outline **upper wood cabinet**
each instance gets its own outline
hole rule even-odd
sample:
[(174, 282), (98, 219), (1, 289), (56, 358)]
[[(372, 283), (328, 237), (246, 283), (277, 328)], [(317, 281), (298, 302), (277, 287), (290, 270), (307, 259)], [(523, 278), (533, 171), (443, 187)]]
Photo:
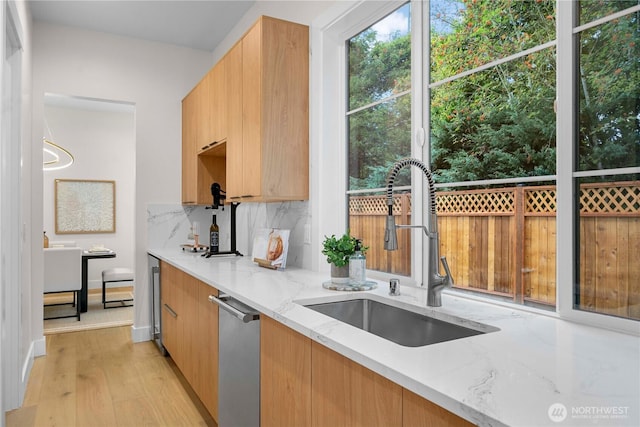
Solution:
[(309, 38), (307, 26), (262, 16), (242, 38), (207, 74), (183, 101), (182, 204), (211, 204), (210, 185), (217, 181), (227, 193), (227, 202), (308, 200), (309, 163), (308, 136), (309, 130)]
[(211, 93), (210, 88), (214, 85), (214, 74), (210, 72), (182, 101), (182, 204), (189, 204), (208, 205), (212, 203), (211, 184), (218, 181), (224, 189), (226, 182), (226, 147), (224, 141), (216, 143), (212, 141), (213, 126), (211, 126), (214, 108), (211, 107)]
[(196, 121), (197, 117), (195, 113), (197, 109), (196, 101), (196, 96), (192, 91), (182, 100), (182, 204), (195, 204), (197, 201), (197, 164), (198, 160), (196, 147), (197, 141), (196, 133), (197, 125)]
[(211, 70), (208, 74), (210, 79), (209, 84), (209, 92), (210, 108), (209, 112), (210, 122), (210, 133), (209, 138), (212, 143), (219, 143), (227, 139), (228, 119), (227, 109), (228, 95), (226, 89), (227, 84), (226, 57), (220, 60)]
[(309, 92), (309, 39), (307, 26), (262, 16), (241, 40), (242, 64), (242, 139), (229, 139), (227, 143), (241, 145), (227, 152), (228, 165), (235, 165), (227, 170), (228, 198), (234, 201), (308, 200), (308, 148), (309, 110), (308, 106)]

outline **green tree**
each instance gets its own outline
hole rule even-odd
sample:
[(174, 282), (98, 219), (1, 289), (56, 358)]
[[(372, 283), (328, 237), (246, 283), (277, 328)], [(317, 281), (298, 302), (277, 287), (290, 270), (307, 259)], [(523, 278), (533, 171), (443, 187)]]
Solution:
[[(432, 166), (436, 181), (445, 182), (543, 175), (555, 173), (555, 114), (553, 108), (555, 97), (555, 53), (552, 47), (434, 87), (431, 93), (431, 124)], [(455, 16), (432, 15), (432, 20), (446, 20), (447, 26), (432, 24), (431, 43), (431, 82), (437, 82), (555, 39), (555, 1), (524, 1), (466, 0), (448, 10), (454, 11)]]
[[(580, 34), (580, 53), (579, 82), (580, 104), (578, 148), (579, 152), (579, 170), (588, 170), (640, 166), (640, 13), (637, 12), (585, 31)], [(619, 1), (615, 2), (582, 2), (580, 9), (580, 22), (588, 22), (622, 9), (636, 5), (638, 1)]]
[[(379, 40), (374, 29), (368, 29), (350, 40), (349, 45), (349, 109), (353, 110), (387, 98), (387, 101), (354, 113), (349, 116), (349, 189), (379, 188), (386, 184), (386, 176), (395, 161), (410, 154), (411, 102), (410, 93), (397, 97), (392, 97), (411, 88), (411, 44), (410, 35), (393, 35), (389, 41)], [(404, 174), (396, 181), (400, 186), (410, 183), (408, 174)]]

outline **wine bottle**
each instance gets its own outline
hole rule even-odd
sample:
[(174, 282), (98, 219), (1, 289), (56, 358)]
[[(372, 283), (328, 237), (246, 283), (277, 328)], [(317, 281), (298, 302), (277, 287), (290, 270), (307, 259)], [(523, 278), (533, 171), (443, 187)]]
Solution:
[(214, 254), (219, 252), (219, 227), (217, 223), (216, 215), (213, 215), (212, 222), (210, 229), (210, 250), (209, 248), (210, 253)]

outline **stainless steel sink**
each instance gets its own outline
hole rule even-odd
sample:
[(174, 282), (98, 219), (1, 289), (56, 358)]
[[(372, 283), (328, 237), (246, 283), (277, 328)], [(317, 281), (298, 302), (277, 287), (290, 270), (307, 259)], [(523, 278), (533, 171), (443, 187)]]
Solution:
[(456, 324), (373, 300), (367, 299), (354, 299), (350, 300), (313, 304), (302, 304), (306, 307), (386, 339), (401, 345), (411, 347), (418, 347), (478, 335), (499, 330), (490, 326), (476, 324), (486, 330), (474, 329)]

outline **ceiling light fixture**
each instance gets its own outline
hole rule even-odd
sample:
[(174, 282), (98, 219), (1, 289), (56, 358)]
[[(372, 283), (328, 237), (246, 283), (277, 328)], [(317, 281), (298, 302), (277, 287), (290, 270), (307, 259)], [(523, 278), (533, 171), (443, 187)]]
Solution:
[(43, 171), (59, 170), (71, 166), (74, 161), (74, 157), (68, 150), (45, 138), (43, 138)]

